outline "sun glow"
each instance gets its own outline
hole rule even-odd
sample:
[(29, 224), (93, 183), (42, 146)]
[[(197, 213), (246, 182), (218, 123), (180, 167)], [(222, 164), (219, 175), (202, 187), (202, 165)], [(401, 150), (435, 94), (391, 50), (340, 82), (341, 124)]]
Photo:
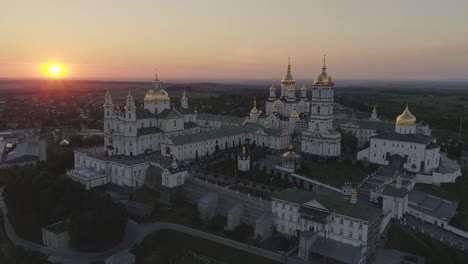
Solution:
[(54, 62), (50, 63), (48, 63), (43, 65), (43, 70), (49, 77), (56, 78), (62, 77), (65, 73), (66, 72), (66, 68), (63, 64)]

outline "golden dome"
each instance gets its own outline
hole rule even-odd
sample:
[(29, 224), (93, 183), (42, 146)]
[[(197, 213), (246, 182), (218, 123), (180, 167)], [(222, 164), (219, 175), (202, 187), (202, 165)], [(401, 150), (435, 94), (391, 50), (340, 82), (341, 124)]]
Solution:
[(299, 159), (300, 157), (300, 155), (294, 152), (294, 149), (292, 145), (290, 145), (288, 151), (282, 155), (283, 158), (288, 159)]
[(299, 115), (296, 110), (296, 103), (295, 105), (294, 103), (293, 108), (291, 112), (290, 119), (299, 119)]
[(326, 68), (325, 59), (325, 54), (324, 57), (322, 69), (322, 73), (317, 76), (316, 77), (314, 80), (314, 85), (333, 85), (333, 83), (331, 77), (326, 72), (327, 66)]
[(303, 83), (303, 85), (300, 90), (303, 91), (307, 91), (307, 89), (305, 85)]
[(175, 156), (174, 155), (173, 160), (171, 166), (173, 169), (177, 169), (178, 166), (176, 160)]
[(252, 115), (260, 115), (260, 111), (257, 109), (256, 104), (256, 99), (254, 99), (254, 104), (252, 109), (250, 113)]
[(323, 74), (319, 74), (314, 80), (314, 85), (333, 85), (332, 80), (331, 82), (331, 77), (326, 74), (327, 73), (321, 73)]
[(276, 89), (274, 85), (272, 84), (270, 88), (268, 89), (271, 91), (276, 91)]
[(288, 89), (288, 92), (294, 92), (294, 90), (293, 85), (290, 85)]
[(281, 84), (284, 85), (294, 85), (296, 82), (293, 77), (291, 73), (291, 66), (288, 57), (288, 66), (286, 75), (285, 75), (281, 81)]
[(396, 124), (401, 125), (412, 125), (416, 124), (416, 117), (410, 113), (409, 109), (407, 104), (406, 107), (402, 114), (398, 116), (396, 120)]
[(168, 93), (163, 89), (158, 90), (150, 89), (146, 94), (144, 98), (144, 101), (159, 101), (170, 100), (169, 97)]

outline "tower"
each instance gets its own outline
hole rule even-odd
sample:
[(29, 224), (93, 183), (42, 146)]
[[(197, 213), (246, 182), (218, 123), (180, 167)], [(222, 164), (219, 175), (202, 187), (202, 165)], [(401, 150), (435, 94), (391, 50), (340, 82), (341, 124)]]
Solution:
[(319, 156), (326, 157), (339, 156), (341, 153), (341, 134), (338, 132), (333, 130), (333, 115), (334, 93), (334, 84), (331, 78), (327, 73), (327, 69), (324, 56), (322, 69), (322, 73), (316, 76), (312, 88), (312, 96), (310, 104), (310, 119), (307, 130), (302, 132), (302, 138), (301, 147), (303, 152)]
[(184, 88), (183, 92), (183, 96), (181, 98), (181, 107), (185, 109), (189, 108), (188, 107), (188, 98), (186, 96), (186, 92)]
[(126, 104), (124, 108), (125, 112), (125, 138), (124, 143), (125, 155), (132, 156), (137, 153), (137, 131), (136, 112), (136, 108), (133, 96), (130, 91), (126, 99)]
[(379, 121), (379, 120), (376, 109), (376, 105), (374, 105), (370, 120), (375, 121)]
[(300, 90), (301, 92), (301, 98), (303, 99), (307, 99), (307, 89), (304, 83)]
[(103, 106), (104, 110), (104, 145), (107, 146), (111, 146), (112, 144), (112, 131), (113, 127), (112, 122), (114, 115), (115, 110), (114, 107), (111, 95), (108, 89), (107, 92), (105, 96), (105, 101)]
[(296, 82), (292, 75), (291, 70), (290, 58), (288, 56), (288, 63), (287, 72), (286, 74), (281, 81), (281, 98), (285, 99), (291, 97), (291, 93), (293, 96), (295, 92), (295, 86)]
[(276, 98), (276, 89), (274, 85), (272, 84), (270, 88), (269, 89), (269, 100), (275, 100)]
[(309, 130), (315, 130), (318, 128), (319, 131), (328, 131), (333, 129), (333, 115), (334, 93), (334, 84), (331, 80), (331, 76), (327, 75), (327, 69), (324, 56), (322, 69), (322, 73), (318, 75), (315, 79), (312, 87), (311, 110), (311, 116), (309, 126)]
[(246, 151), (246, 149), (245, 144), (242, 148), (242, 151), (240, 155), (238, 155), (238, 170), (241, 171), (249, 171), (250, 169), (250, 156)]
[(250, 113), (250, 121), (253, 122), (257, 122), (259, 115), (260, 117), (261, 111), (258, 110), (256, 106), (256, 98), (254, 98), (253, 107)]

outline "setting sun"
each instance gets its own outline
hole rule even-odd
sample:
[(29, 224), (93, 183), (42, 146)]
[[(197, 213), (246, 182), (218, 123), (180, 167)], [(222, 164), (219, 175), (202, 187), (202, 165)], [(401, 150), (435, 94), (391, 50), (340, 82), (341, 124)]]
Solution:
[(44, 72), (50, 77), (56, 78), (61, 77), (65, 74), (66, 69), (64, 65), (59, 63), (48, 63), (43, 66), (43, 68)]

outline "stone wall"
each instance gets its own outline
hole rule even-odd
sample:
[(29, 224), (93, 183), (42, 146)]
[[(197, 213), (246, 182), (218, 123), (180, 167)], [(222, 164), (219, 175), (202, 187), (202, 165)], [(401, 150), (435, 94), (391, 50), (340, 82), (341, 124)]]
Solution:
[(186, 201), (192, 204), (197, 204), (197, 201), (204, 195), (210, 192), (215, 193), (219, 195), (219, 200), (217, 210), (217, 214), (227, 217), (230, 209), (234, 206), (239, 203), (243, 204), (243, 214), (241, 219), (242, 223), (254, 228), (256, 220), (266, 212), (271, 212), (271, 201), (263, 199), (233, 190), (207, 182), (203, 180), (191, 177), (187, 177), (184, 185), (183, 186), (183, 194)]

